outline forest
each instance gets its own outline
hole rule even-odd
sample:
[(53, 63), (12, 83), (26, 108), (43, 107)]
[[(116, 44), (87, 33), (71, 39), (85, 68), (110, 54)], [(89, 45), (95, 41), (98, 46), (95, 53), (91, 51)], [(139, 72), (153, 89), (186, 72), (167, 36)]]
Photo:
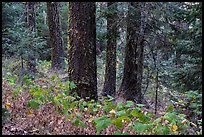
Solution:
[(2, 2), (2, 135), (202, 135), (202, 2)]

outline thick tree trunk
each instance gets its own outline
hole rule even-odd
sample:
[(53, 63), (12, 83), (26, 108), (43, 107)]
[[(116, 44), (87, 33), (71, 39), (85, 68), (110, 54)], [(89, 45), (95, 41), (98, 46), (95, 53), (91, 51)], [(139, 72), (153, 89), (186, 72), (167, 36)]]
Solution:
[(95, 14), (96, 10), (95, 3), (93, 2), (70, 2), (69, 7), (69, 32), (68, 53), (69, 65), (68, 72), (69, 80), (74, 82), (77, 86), (77, 88), (73, 90), (73, 92), (77, 92), (79, 96), (83, 98), (88, 97), (97, 100), (97, 79), (96, 74), (97, 76), (96, 69), (96, 29)]
[(123, 75), (122, 82), (118, 92), (120, 98), (120, 96), (121, 96), (128, 100), (131, 100), (141, 104), (142, 101), (141, 84), (143, 69), (142, 70), (143, 64), (143, 41), (141, 36), (140, 35), (141, 29), (140, 31), (141, 21), (140, 23), (141, 14), (139, 8), (139, 3), (133, 2), (132, 1), (129, 5), (128, 17), (127, 26), (127, 43), (125, 51), (125, 57)]
[[(26, 4), (27, 8), (26, 6), (27, 12), (26, 12), (27, 14), (27, 23), (29, 28), (31, 32), (34, 32), (35, 30), (35, 2), (27, 2)], [(30, 50), (30, 53), (28, 57), (28, 68), (30, 71), (35, 73), (37, 70), (36, 71), (36, 67), (35, 63), (36, 65), (35, 57), (32, 50), (31, 52)], [(33, 49), (31, 44), (30, 46), (29, 44), (29, 49)]]
[(113, 6), (112, 4), (116, 4), (115, 2), (108, 2), (108, 8), (112, 8), (109, 10), (114, 10), (114, 14), (109, 16), (107, 19), (107, 22), (108, 38), (106, 50), (106, 64), (105, 75), (105, 79), (104, 86), (102, 91), (102, 95), (106, 95), (115, 96), (116, 82), (116, 52), (117, 38), (116, 40), (117, 30), (116, 26), (117, 18), (117, 14), (116, 9), (117, 11), (117, 5), (114, 5), (114, 7), (113, 8), (110, 6)]
[(59, 69), (63, 68), (65, 64), (64, 61), (64, 51), (62, 41), (61, 33), (62, 31), (60, 23), (59, 10), (59, 2), (47, 2), (47, 12), (48, 22), (50, 38), (51, 48), (52, 46), (51, 55), (51, 61), (52, 63), (51, 68), (54, 69)]

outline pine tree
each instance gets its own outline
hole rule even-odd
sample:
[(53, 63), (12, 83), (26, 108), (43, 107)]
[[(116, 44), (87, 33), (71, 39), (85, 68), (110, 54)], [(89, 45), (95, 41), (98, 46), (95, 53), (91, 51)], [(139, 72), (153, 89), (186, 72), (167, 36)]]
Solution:
[(63, 46), (61, 33), (62, 31), (60, 22), (59, 9), (59, 2), (47, 2), (47, 10), (48, 22), (50, 37), (51, 49), (52, 47), (51, 54), (51, 68), (54, 69), (59, 69), (63, 68), (65, 64), (64, 61), (64, 51)]
[(117, 43), (116, 39), (117, 33), (117, 10), (117, 6), (115, 2), (108, 2), (107, 5), (109, 9), (109, 11), (113, 14), (108, 15), (107, 20), (108, 39), (107, 43), (106, 52), (106, 64), (105, 75), (105, 79), (104, 86), (102, 91), (102, 95), (106, 95), (115, 96), (116, 84), (116, 49)]
[(68, 72), (69, 80), (74, 82), (76, 84), (77, 88), (73, 90), (73, 92), (77, 92), (79, 96), (83, 98), (88, 97), (97, 100), (97, 79), (96, 74), (97, 76), (96, 69), (96, 26), (95, 17), (96, 7), (94, 2), (70, 2), (69, 7), (69, 32), (68, 53), (68, 57), (69, 65)]

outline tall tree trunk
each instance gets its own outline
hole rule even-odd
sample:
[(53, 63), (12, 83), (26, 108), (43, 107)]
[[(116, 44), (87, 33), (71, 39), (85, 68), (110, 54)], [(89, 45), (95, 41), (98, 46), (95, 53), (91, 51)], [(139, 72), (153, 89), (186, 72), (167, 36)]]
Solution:
[[(143, 77), (144, 63), (144, 41), (145, 25), (144, 8), (145, 4), (144, 2), (140, 2), (139, 5), (140, 18), (139, 22), (140, 20), (139, 24), (140, 22), (139, 31), (140, 29), (139, 33), (140, 32), (138, 41), (137, 42), (139, 46), (137, 47), (138, 49), (138, 68), (137, 83), (137, 93), (138, 91), (140, 95), (142, 91), (142, 81)], [(144, 97), (139, 97), (139, 102), (144, 100), (141, 99)]]
[(69, 7), (69, 30), (68, 55), (69, 65), (68, 72), (69, 80), (74, 82), (77, 86), (77, 88), (73, 90), (73, 92), (77, 92), (79, 96), (83, 98), (88, 97), (97, 100), (97, 78), (96, 67), (97, 69), (96, 62), (96, 29), (95, 14), (96, 10), (95, 3), (93, 2), (70, 2)]
[(120, 96), (121, 96), (128, 100), (131, 100), (139, 103), (143, 102), (142, 101), (141, 82), (143, 69), (142, 70), (143, 64), (143, 37), (141, 37), (141, 19), (140, 4), (141, 3), (131, 2), (128, 7), (128, 12), (127, 31), (127, 43), (125, 51), (125, 57), (123, 75), (122, 82), (118, 92), (120, 98)]
[[(108, 9), (109, 7), (111, 11), (112, 9), (114, 13), (113, 14), (108, 16), (107, 20), (107, 24), (108, 38), (106, 50), (106, 64), (105, 75), (105, 79), (104, 86), (102, 91), (102, 95), (106, 95), (115, 96), (116, 82), (116, 52), (117, 38), (116, 40), (117, 34), (117, 28), (116, 24), (117, 20), (117, 6), (115, 2), (108, 2)], [(113, 6), (115, 7), (110, 7)], [(114, 4), (116, 5), (113, 5)]]
[(65, 65), (64, 60), (64, 51), (62, 42), (62, 38), (61, 34), (62, 30), (61, 27), (59, 13), (59, 2), (47, 2), (47, 12), (48, 22), (50, 38), (51, 48), (52, 48), (51, 53), (51, 68), (54, 69), (62, 69), (64, 66)]
[[(27, 14), (27, 23), (29, 28), (31, 32), (34, 32), (35, 30), (35, 2), (27, 2), (26, 4), (27, 8), (26, 6), (27, 12), (26, 12)], [(35, 65), (36, 63), (34, 53), (35, 52), (30, 49), (33, 49), (31, 43), (29, 46), (30, 52), (28, 58), (28, 68), (30, 71), (35, 73), (37, 71), (36, 69), (36, 65)]]

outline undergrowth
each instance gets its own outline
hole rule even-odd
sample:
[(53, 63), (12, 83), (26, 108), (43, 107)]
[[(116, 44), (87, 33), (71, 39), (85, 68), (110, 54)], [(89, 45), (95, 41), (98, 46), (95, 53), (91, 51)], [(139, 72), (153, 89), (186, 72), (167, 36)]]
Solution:
[[(77, 87), (73, 82), (69, 81), (62, 81), (56, 74), (49, 78), (41, 78), (34, 80), (26, 75), (23, 78), (23, 85), (16, 84), (19, 78), (15, 75), (8, 72), (3, 76), (3, 82), (7, 82), (11, 86), (15, 88), (11, 91), (13, 95), (13, 100), (17, 99), (22, 92), (28, 92), (31, 97), (27, 102), (26, 106), (29, 111), (28, 115), (32, 115), (34, 111), (41, 108), (47, 104), (51, 104), (55, 106), (58, 113), (66, 117), (66, 122), (70, 122), (77, 127), (80, 127), (85, 129), (89, 127), (87, 123), (91, 123), (94, 126), (95, 134), (104, 134), (103, 130), (104, 131), (112, 126), (114, 129), (108, 134), (117, 135), (126, 135), (130, 134), (145, 135), (175, 135), (188, 134), (188, 130), (191, 122), (187, 118), (187, 116), (179, 111), (171, 104), (166, 108), (162, 115), (156, 115), (146, 109), (144, 104), (136, 104), (131, 101), (121, 102), (115, 103), (115, 98), (110, 96), (107, 97), (99, 96), (99, 100), (97, 102), (88, 98), (84, 99), (80, 98), (77, 94), (70, 91)], [(9, 102), (4, 104), (4, 108), (5, 112), (12, 109), (12, 108)], [(198, 134), (202, 134), (202, 129), (196, 133)], [(194, 100), (196, 95), (193, 94)], [(202, 120), (201, 118), (200, 124), (202, 124)], [(47, 64), (44, 62), (46, 66)]]
[[(135, 131), (136, 134), (142, 134), (140, 135), (149, 134), (163, 135), (174, 134), (185, 134), (189, 123), (184, 114), (179, 114), (173, 111), (173, 105), (169, 106), (164, 115), (160, 117), (156, 117), (154, 114), (143, 110), (144, 104), (136, 104), (132, 101), (128, 101), (125, 103), (120, 102), (116, 104), (113, 97), (110, 96), (106, 97), (101, 97), (103, 101), (96, 102), (93, 100), (87, 100), (90, 98), (83, 99), (79, 98), (76, 94), (69, 92), (76, 87), (74, 83), (67, 81), (63, 84), (57, 76), (52, 76), (51, 79), (41, 79), (41, 83), (47, 83), (42, 86), (34, 83), (28, 78), (24, 78), (25, 86), (28, 87), (30, 93), (33, 98), (28, 101), (27, 105), (29, 108), (38, 109), (47, 103), (51, 103), (57, 107), (56, 111), (66, 116), (66, 120), (77, 126), (85, 128), (87, 127), (86, 123), (81, 119), (86, 119), (87, 122), (91, 122), (96, 128), (96, 134), (100, 134), (102, 130), (107, 129), (110, 125), (114, 125), (116, 127), (116, 131), (111, 134), (129, 134), (128, 131), (131, 130)], [(13, 91), (15, 97), (18, 97), (18, 92), (22, 92), (22, 89), (20, 87)], [(126, 132), (122, 132), (125, 127), (128, 129)], [(7, 81), (11, 84), (13, 84), (12, 80)], [(9, 109), (8, 103), (5, 107)], [(30, 111), (30, 116), (32, 113)]]

